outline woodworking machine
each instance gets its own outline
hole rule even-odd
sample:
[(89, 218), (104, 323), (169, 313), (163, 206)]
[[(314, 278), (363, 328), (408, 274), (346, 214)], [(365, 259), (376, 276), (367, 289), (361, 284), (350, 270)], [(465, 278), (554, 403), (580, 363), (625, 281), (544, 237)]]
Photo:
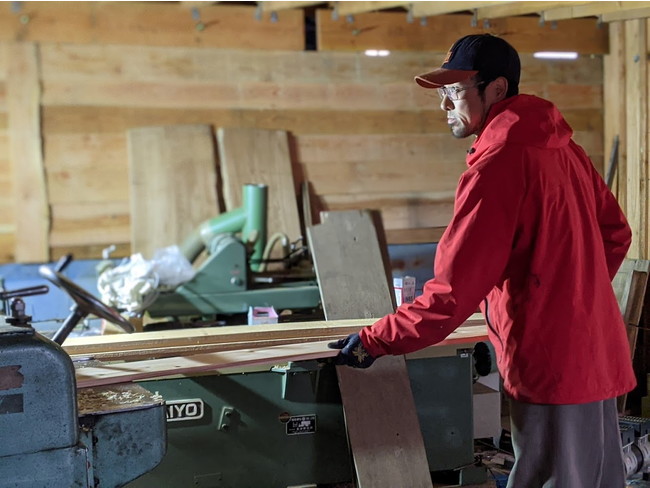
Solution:
[[(238, 488), (334, 487), (355, 480), (336, 374), (334, 365), (311, 361), (302, 361), (254, 371), (241, 371), (141, 382), (142, 386), (163, 396), (167, 404), (168, 452), (159, 466), (127, 486), (130, 488), (174, 488), (179, 487)], [(453, 356), (409, 359), (407, 366), (431, 471), (458, 470), (461, 484), (471, 484), (485, 480), (485, 471), (474, 467), (472, 404), (472, 356), (465, 353)]]
[[(293, 249), (285, 235), (275, 234), (267, 241), (267, 186), (250, 184), (243, 187), (242, 206), (202, 223), (180, 247), (183, 255), (194, 265), (205, 250), (206, 255), (193, 278), (172, 290), (162, 291), (146, 310), (151, 317), (200, 317), (211, 319), (218, 315), (230, 315), (246, 313), (250, 307), (274, 307), (278, 310), (287, 309), (316, 309), (320, 303), (320, 295), (315, 276), (311, 268), (304, 269), (305, 246)], [(283, 242), (284, 257), (277, 261), (270, 258), (274, 245)], [(267, 264), (281, 264), (282, 270), (269, 270)]]
[(122, 486), (156, 466), (164, 456), (166, 445), (165, 407), (162, 398), (135, 384), (76, 390), (75, 366), (60, 344), (75, 325), (89, 313), (111, 319), (128, 330), (130, 325), (96, 299), (55, 271), (43, 267), (43, 275), (68, 292), (75, 302), (72, 312), (53, 340), (43, 337), (32, 328), (20, 295), (47, 292), (47, 286), (1, 293), (0, 300), (9, 302), (10, 315), (0, 316), (0, 440), (0, 486), (7, 487), (41, 488), (86, 487), (106, 488)]

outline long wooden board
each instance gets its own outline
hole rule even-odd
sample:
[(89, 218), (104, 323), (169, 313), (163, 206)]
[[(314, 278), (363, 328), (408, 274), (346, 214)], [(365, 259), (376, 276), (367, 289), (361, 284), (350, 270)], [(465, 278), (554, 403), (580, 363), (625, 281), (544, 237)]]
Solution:
[[(66, 340), (63, 347), (72, 357), (92, 357), (96, 359), (129, 361), (164, 357), (192, 355), (202, 353), (251, 348), (267, 347), (284, 344), (294, 344), (338, 339), (358, 331), (362, 327), (372, 324), (375, 319), (359, 319), (323, 322), (294, 323), (254, 326), (235, 326), (149, 332), (141, 332), (129, 335), (125, 334), (71, 338)], [(484, 320), (477, 314), (439, 345), (475, 342), (486, 339), (487, 334)]]
[(131, 230), (132, 252), (142, 253), (145, 259), (151, 259), (155, 250), (175, 244), (180, 245), (200, 223), (219, 214), (217, 191), (217, 170), (212, 127), (208, 125), (187, 125), (139, 128), (128, 131), (128, 147), (131, 195)]
[(76, 370), (77, 387), (81, 388), (134, 381), (178, 374), (193, 374), (236, 367), (264, 364), (274, 364), (282, 362), (325, 358), (334, 356), (337, 352), (327, 347), (328, 341), (296, 345), (284, 345), (267, 348), (239, 350), (208, 354), (112, 364), (99, 367), (80, 368)]
[[(412, 488), (428, 488), (432, 486), (428, 463), (404, 357), (400, 356), (386, 356), (378, 359), (369, 369), (359, 370), (344, 366), (336, 367), (348, 432), (359, 488), (392, 488), (402, 486)], [(395, 305), (394, 293), (388, 276), (387, 259), (383, 237), (375, 227), (376, 217), (367, 212), (328, 212), (323, 223), (309, 228), (308, 235), (319, 283), (326, 319), (339, 319), (346, 317), (379, 317), (393, 312)]]

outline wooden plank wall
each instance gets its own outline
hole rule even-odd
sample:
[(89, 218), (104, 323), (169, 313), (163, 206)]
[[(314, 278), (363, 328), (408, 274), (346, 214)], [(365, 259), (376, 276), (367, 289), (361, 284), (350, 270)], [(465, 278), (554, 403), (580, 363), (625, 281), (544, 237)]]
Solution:
[(649, 20), (643, 19), (610, 23), (610, 53), (605, 58), (604, 86), (606, 95), (605, 100), (605, 130), (606, 150), (609, 155), (614, 136), (619, 134), (620, 142), (617, 174), (613, 188), (633, 230), (633, 239), (628, 258), (650, 259), (650, 231), (648, 227), (649, 197), (648, 179), (650, 175), (649, 158), (648, 112), (650, 108), (648, 77), (649, 62), (648, 53), (650, 49)]
[[(451, 138), (436, 95), (413, 84), (412, 76), (439, 65), (452, 37), (475, 31), (468, 16), (451, 16), (436, 27), (445, 33), (434, 46), (435, 33), (406, 22), (403, 14), (386, 13), (357, 15), (354, 21), (364, 28), (374, 22), (386, 31), (390, 57), (367, 57), (348, 38), (366, 42), (365, 29), (355, 36), (344, 18), (335, 23), (329, 15), (316, 15), (322, 26), (320, 51), (304, 51), (304, 19), (300, 11), (281, 12), (277, 22), (256, 19), (254, 7), (211, 5), (192, 10), (179, 3), (135, 2), (28, 2), (15, 5), (23, 10), (11, 11), (12, 2), (0, 5), (0, 172), (4, 190), (0, 195), (0, 262), (33, 261), (34, 257), (22, 258), (16, 253), (30, 237), (15, 231), (20, 212), (12, 196), (18, 179), (12, 172), (8, 148), (7, 52), (16, 41), (37, 47), (44, 178), (51, 217), (47, 260), (72, 251), (77, 258), (98, 258), (104, 246), (117, 244), (116, 256), (130, 255), (129, 181), (126, 131), (137, 127), (177, 124), (209, 124), (215, 127), (246, 127), (289, 131), (295, 183), (310, 182), (315, 223), (320, 210), (381, 209), (387, 233), (447, 225), (451, 213), (454, 188), (464, 167), (464, 155), (470, 141)], [(558, 22), (556, 30), (513, 19), (494, 23), (489, 31), (509, 36), (522, 53), (522, 90), (550, 98), (563, 110), (577, 137), (601, 168), (603, 163), (603, 54), (607, 48), (607, 29), (585, 19)], [(533, 59), (531, 51), (548, 47), (571, 32), (582, 55), (576, 62), (550, 62)], [(45, 223), (33, 222), (41, 232)]]

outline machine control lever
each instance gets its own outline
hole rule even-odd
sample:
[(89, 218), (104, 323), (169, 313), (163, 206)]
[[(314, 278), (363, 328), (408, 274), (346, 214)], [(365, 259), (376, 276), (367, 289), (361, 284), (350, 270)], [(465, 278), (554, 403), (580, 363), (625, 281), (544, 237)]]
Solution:
[(23, 288), (9, 291), (4, 291), (0, 292), (0, 300), (7, 300), (13, 298), (31, 296), (43, 294), (48, 293), (49, 289), (48, 285), (42, 285), (36, 286)]

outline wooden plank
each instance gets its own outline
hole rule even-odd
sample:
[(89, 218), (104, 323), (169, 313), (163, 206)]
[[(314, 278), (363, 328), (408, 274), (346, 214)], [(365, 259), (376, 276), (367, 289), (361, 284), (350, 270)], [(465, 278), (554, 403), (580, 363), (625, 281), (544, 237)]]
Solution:
[(421, 17), (434, 16), (457, 12), (474, 10), (483, 7), (507, 3), (511, 3), (513, 2), (491, 1), (437, 1), (424, 1), (422, 2), (414, 2), (412, 5), (412, 14), (416, 17)]
[(328, 10), (317, 10), (317, 43), (320, 51), (335, 51), (375, 49), (402, 50), (430, 50), (444, 53), (459, 37), (459, 32), (466, 34), (491, 33), (507, 39), (520, 53), (530, 53), (542, 50), (550, 50), (561, 51), (569, 49), (582, 54), (602, 54), (607, 52), (607, 29), (599, 28), (591, 19), (580, 19), (563, 21), (553, 28), (550, 23), (540, 26), (537, 18), (523, 17), (514, 17), (492, 20), (488, 29), (481, 24), (475, 27), (471, 27), (471, 15), (446, 15), (429, 18), (426, 25), (405, 23), (403, 14), (386, 12), (370, 13), (355, 16), (353, 22), (332, 20)]
[(110, 132), (97, 134), (88, 131), (84, 133), (62, 134), (47, 134), (44, 145), (50, 205), (64, 204), (128, 202), (130, 194), (129, 187), (127, 140), (126, 132)]
[[(386, 111), (374, 110), (332, 110), (318, 109), (296, 110), (277, 108), (273, 110), (247, 109), (216, 109), (212, 110), (198, 109), (161, 109), (145, 107), (132, 107), (57, 106), (47, 105), (42, 109), (43, 130), (47, 135), (66, 134), (92, 134), (115, 133), (133, 128), (158, 124), (164, 125), (181, 124), (210, 124), (216, 127), (236, 126), (263, 129), (283, 129), (295, 135), (331, 135), (336, 134), (359, 135), (448, 133), (448, 128), (442, 112), (424, 107), (419, 110)], [(593, 130), (599, 126), (597, 119), (603, 117), (599, 108), (562, 109), (563, 114), (574, 130)]]
[(196, 82), (170, 82), (156, 81), (136, 82), (128, 80), (89, 80), (81, 84), (71, 79), (45, 81), (43, 103), (47, 105), (78, 105), (121, 106), (162, 108), (209, 109), (229, 108), (238, 109), (274, 109), (279, 106), (288, 109), (302, 109), (325, 108), (343, 110), (363, 109), (368, 110), (404, 110), (421, 108), (423, 101), (428, 101), (425, 93), (412, 82), (409, 75), (402, 84), (368, 85), (363, 83), (337, 84), (325, 89), (317, 84), (292, 84), (284, 86), (272, 82), (228, 83)]
[[(432, 487), (426, 454), (405, 363), (404, 356), (386, 356), (378, 359), (370, 369), (359, 370), (343, 366), (337, 367), (337, 371), (350, 443), (360, 488), (392, 488), (397, 486)], [(380, 248), (380, 238), (373, 222), (374, 218), (367, 212), (345, 212), (341, 213), (328, 213), (324, 223), (308, 228), (309, 241), (320, 286), (323, 306), (327, 319), (340, 319), (344, 317), (380, 317), (394, 310), (395, 300), (388, 274), (386, 252)]]
[(261, 18), (256, 20), (256, 7), (240, 5), (207, 5), (196, 9), (196, 14), (182, 6), (182, 2), (28, 2), (20, 4), (18, 13), (13, 11), (9, 3), (0, 4), (0, 40), (11, 41), (15, 39), (37, 42), (92, 44), (136, 44), (166, 46), (210, 46), (224, 48), (234, 48), (299, 51), (304, 49), (304, 16), (301, 10), (288, 11), (271, 23), (270, 13), (263, 13)]
[(52, 205), (52, 226), (50, 238), (50, 246), (55, 247), (94, 245), (103, 245), (107, 247), (114, 244), (131, 244), (130, 207), (128, 201), (116, 202), (91, 202), (67, 203)]
[[(644, 19), (650, 17), (650, 6), (646, 6), (648, 7), (615, 12), (605, 13), (600, 16), (602, 22), (613, 22), (629, 20), (640, 19)], [(643, 2), (647, 5), (650, 5), (650, 2)]]
[(9, 119), (9, 145), (12, 168), (15, 205), (15, 225), (15, 244), (14, 257), (17, 262), (41, 262), (49, 260), (49, 209), (42, 149), (42, 140), (40, 122), (41, 89), (40, 85), (37, 46), (31, 43), (15, 43), (7, 45), (8, 80), (7, 85), (7, 108)]
[(105, 365), (101, 367), (92, 367), (80, 368), (76, 370), (76, 378), (77, 388), (81, 388), (111, 384), (115, 384), (174, 375), (189, 375), (205, 372), (218, 371), (229, 368), (257, 365), (272, 365), (281, 362), (320, 359), (334, 356), (337, 352), (327, 347), (328, 341), (310, 343), (282, 345), (266, 348), (229, 351), (191, 356), (167, 358)]
[(150, 259), (156, 249), (176, 244), (180, 245), (200, 223), (219, 214), (217, 191), (217, 174), (212, 127), (205, 125), (188, 125), (132, 129), (128, 133), (128, 147), (131, 193), (131, 239), (133, 252), (142, 253), (145, 259)]
[[(632, 361), (636, 354), (638, 333), (648, 282), (648, 277), (650, 273), (650, 261), (646, 260), (642, 260), (626, 259), (622, 264), (613, 281), (613, 286), (626, 328)], [(617, 401), (618, 411), (624, 415), (625, 412), (627, 393), (618, 397)]]
[[(439, 132), (448, 129), (445, 121), (438, 110), (398, 111), (364, 110), (334, 110), (316, 109), (294, 110), (277, 107), (273, 110), (251, 109), (160, 109), (148, 107), (140, 107), (52, 106), (43, 106), (43, 131), (48, 134), (89, 133), (107, 133), (155, 124), (190, 124), (209, 123), (216, 127), (242, 127), (262, 129), (281, 129), (289, 131), (294, 135), (307, 134), (397, 134)], [(588, 123), (589, 113), (576, 115)]]
[(603, 136), (604, 154), (611, 155), (613, 142), (615, 137), (619, 137), (618, 156), (618, 163), (612, 190), (616, 196), (620, 206), (626, 208), (625, 192), (626, 170), (625, 164), (626, 154), (625, 107), (625, 70), (624, 33), (622, 23), (613, 23), (609, 25), (610, 37), (610, 45), (609, 54), (605, 55), (603, 61), (603, 95), (604, 129)]
[(396, 245), (401, 244), (432, 243), (438, 242), (446, 229), (446, 227), (429, 227), (427, 228), (395, 229), (386, 229), (386, 235), (387, 243)]
[[(252, 326), (207, 327), (200, 328), (179, 329), (111, 335), (76, 337), (67, 338), (63, 347), (71, 355), (79, 356), (147, 350), (161, 350), (172, 349), (189, 351), (202, 346), (212, 346), (221, 347), (225, 345), (246, 343), (257, 346), (264, 341), (285, 341), (289, 343), (299, 340), (306, 341), (316, 341), (320, 338), (344, 337), (374, 322), (367, 319), (349, 319), (341, 320), (298, 322)], [(480, 313), (471, 316), (458, 331), (458, 334), (449, 336), (450, 341), (466, 341), (468, 336), (482, 336), (486, 334), (485, 321)]]
[(406, 1), (338, 1), (332, 2), (335, 12), (339, 15), (343, 16), (352, 15), (395, 7), (403, 7), (408, 8), (412, 2)]
[[(306, 51), (301, 52), (221, 49), (209, 48), (106, 45), (60, 44), (42, 44), (41, 49), (42, 76), (46, 80), (74, 80), (78, 83), (94, 80), (107, 80), (141, 82), (155, 82), (161, 80), (190, 83), (194, 82), (229, 83), (235, 85), (242, 83), (272, 82), (281, 87), (294, 84), (315, 84), (323, 86), (342, 83), (385, 84), (397, 83), (417, 88), (411, 77), (442, 63), (448, 46), (438, 52), (422, 51), (395, 51), (388, 57), (370, 57), (351, 52)], [(598, 57), (582, 56), (571, 62), (551, 62), (534, 58), (531, 53), (520, 53), (524, 78), (567, 84), (602, 84), (596, 73), (602, 71)], [(415, 92), (428, 92), (418, 88)]]
[(268, 210), (267, 229), (269, 237), (278, 232), (285, 234), (293, 242), (302, 235), (297, 200), (297, 186), (294, 182), (287, 133), (283, 131), (271, 131), (242, 128), (218, 128), (217, 133), (219, 156), (224, 183), (223, 188), (226, 209), (231, 210), (242, 206), (242, 186), (248, 183), (268, 185)]
[[(241, 334), (238, 341), (236, 335), (219, 337), (223, 342), (207, 342), (198, 341), (181, 345), (169, 345), (180, 342), (166, 337), (155, 342), (151, 339), (133, 342), (116, 342), (108, 343), (100, 342), (67, 344), (71, 339), (66, 340), (64, 348), (71, 356), (80, 358), (91, 357), (98, 360), (111, 361), (136, 361), (168, 357), (189, 356), (208, 353), (255, 348), (263, 348), (286, 344), (300, 344), (309, 342), (330, 341), (337, 340), (359, 330), (361, 326), (347, 325), (325, 330), (317, 336), (318, 330), (310, 330), (308, 335), (302, 335), (296, 330), (282, 334), (272, 331), (265, 334), (249, 335)], [(464, 344), (470, 344), (487, 338), (487, 330), (484, 324), (475, 326), (466, 325), (437, 345)], [(155, 334), (154, 332), (142, 332), (134, 335), (144, 335)], [(114, 334), (101, 337), (116, 337)], [(125, 336), (121, 333), (118, 338)], [(211, 340), (217, 340), (216, 336)], [(348, 321), (349, 324), (355, 321)]]
[(451, 190), (446, 192), (404, 195), (398, 194), (390, 195), (386, 194), (380, 195), (367, 194), (355, 195), (344, 194), (319, 196), (318, 200), (322, 210), (338, 211), (365, 208), (377, 210), (381, 212), (385, 227), (389, 229), (400, 229), (418, 227), (436, 227), (449, 225), (453, 211), (453, 200), (454, 192)]
[(647, 184), (648, 172), (647, 133), (647, 109), (648, 105), (647, 68), (647, 62), (638, 62), (646, 58), (647, 29), (645, 21), (639, 20), (625, 22), (625, 58), (626, 70), (625, 77), (627, 152), (627, 182), (626, 215), (632, 229), (633, 238), (627, 257), (647, 259), (648, 232)]
[(553, 21), (591, 16), (599, 16), (607, 13), (621, 11), (638, 8), (647, 7), (650, 2), (622, 1), (623, 2), (613, 1), (599, 1), (597, 2), (590, 2), (583, 5), (569, 6), (564, 6), (553, 9), (548, 9), (543, 12), (542, 17), (545, 21)]
[[(552, 8), (557, 6), (559, 2), (553, 1), (527, 1), (523, 2), (511, 2), (504, 4), (492, 6), (479, 7), (475, 10), (477, 19), (491, 19), (538, 13), (548, 8)], [(568, 1), (563, 1), (562, 4), (565, 7), (572, 5), (583, 5), (589, 3), (585, 1), (578, 1), (574, 2)]]
[(276, 12), (291, 9), (299, 9), (310, 6), (315, 5), (322, 3), (318, 1), (298, 1), (258, 1), (257, 4), (260, 9), (264, 12)]

